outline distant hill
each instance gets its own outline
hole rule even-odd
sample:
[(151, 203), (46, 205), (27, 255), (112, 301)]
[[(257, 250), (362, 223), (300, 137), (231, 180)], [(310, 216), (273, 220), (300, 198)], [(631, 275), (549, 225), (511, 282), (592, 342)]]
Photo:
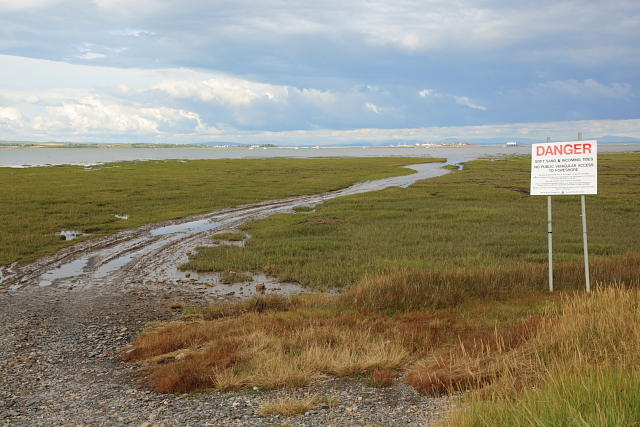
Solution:
[(617, 136), (608, 135), (597, 138), (593, 138), (595, 139), (599, 142), (604, 143), (640, 143), (640, 138), (627, 137), (623, 136)]

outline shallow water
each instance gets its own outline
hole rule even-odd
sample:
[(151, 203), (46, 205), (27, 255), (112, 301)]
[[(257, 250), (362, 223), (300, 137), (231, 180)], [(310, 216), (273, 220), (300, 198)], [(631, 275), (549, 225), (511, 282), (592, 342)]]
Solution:
[(62, 265), (55, 269), (50, 270), (41, 276), (40, 282), (40, 286), (47, 286), (52, 284), (55, 279), (74, 277), (82, 274), (84, 270), (87, 265), (88, 261), (87, 259), (81, 259)]
[(63, 241), (64, 240), (72, 240), (83, 236), (90, 235), (88, 234), (78, 230), (63, 230), (58, 233), (59, 236), (64, 237)]
[[(332, 157), (436, 157), (475, 158), (484, 156), (518, 154), (531, 154), (531, 146), (525, 145), (514, 147), (508, 147), (501, 145), (480, 145), (476, 146), (452, 147), (365, 147), (324, 148), (320, 149), (271, 148), (264, 150), (254, 150), (234, 148), (224, 149), (199, 148), (129, 149), (0, 149), (0, 167), (21, 167), (68, 164), (81, 165), (91, 165), (110, 162), (179, 159), (187, 160), (204, 159), (247, 159), (283, 157), (288, 158)], [(601, 153), (640, 150), (640, 144), (600, 144), (597, 150)]]
[[(442, 163), (425, 163), (406, 167), (416, 170), (416, 174), (387, 178), (359, 183), (342, 190), (315, 195), (304, 196), (217, 211), (190, 221), (153, 227), (144, 232), (133, 230), (122, 233), (136, 233), (132, 238), (124, 238), (105, 248), (87, 253), (81, 251), (81, 258), (75, 261), (63, 264), (56, 268), (50, 268), (38, 277), (39, 286), (49, 286), (57, 280), (69, 281), (81, 277), (84, 286), (93, 286), (104, 280), (121, 280), (120, 275), (127, 270), (136, 269), (137, 264), (147, 265), (138, 269), (142, 281), (164, 281), (186, 283), (192, 286), (200, 286), (203, 293), (230, 296), (248, 296), (256, 293), (255, 285), (261, 283), (270, 284), (273, 292), (296, 293), (304, 291), (300, 286), (293, 284), (278, 284), (275, 279), (256, 274), (253, 281), (242, 286), (238, 285), (222, 285), (217, 274), (194, 273), (189, 280), (184, 280), (184, 273), (177, 270), (177, 267), (188, 260), (187, 250), (184, 254), (170, 254), (177, 251), (176, 247), (195, 237), (199, 239), (192, 247), (213, 244), (207, 237), (217, 232), (230, 230), (245, 222), (283, 212), (291, 212), (294, 207), (302, 205), (311, 207), (332, 198), (382, 189), (392, 186), (407, 187), (416, 181), (441, 175), (447, 172)], [(170, 265), (165, 265), (167, 257), (172, 259)], [(86, 266), (91, 258), (91, 267)], [(156, 257), (161, 261), (152, 261)], [(455, 162), (462, 159), (451, 159)], [(156, 271), (148, 271), (153, 267)]]
[(187, 222), (185, 223), (161, 227), (153, 230), (151, 232), (152, 235), (157, 236), (166, 234), (179, 233), (194, 233), (206, 231), (220, 226), (222, 224), (208, 220), (199, 220), (197, 221)]
[(188, 149), (180, 148), (158, 149), (0, 149), (0, 167), (22, 167), (69, 164), (80, 165), (92, 165), (111, 162), (180, 159), (184, 160), (207, 159), (252, 159), (282, 157), (289, 158), (333, 157), (427, 157), (472, 156), (516, 153), (521, 154), (530, 153), (531, 147), (477, 146), (469, 147), (440, 147), (432, 148), (398, 147), (368, 148), (364, 149), (351, 147), (341, 148), (313, 149), (301, 149), (297, 150), (292, 148), (259, 150), (237, 149)]

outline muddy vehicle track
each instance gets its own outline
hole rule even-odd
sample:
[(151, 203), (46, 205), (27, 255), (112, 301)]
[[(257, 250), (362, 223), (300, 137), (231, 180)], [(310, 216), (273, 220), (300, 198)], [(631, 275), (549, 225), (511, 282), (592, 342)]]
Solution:
[[(313, 393), (339, 394), (345, 402), (354, 400), (354, 407), (367, 408), (365, 413), (346, 409), (313, 414), (286, 421), (292, 425), (354, 425), (364, 422), (398, 425), (426, 425), (448, 411), (449, 400), (423, 397), (401, 381), (394, 389), (372, 390), (360, 383), (327, 378), (315, 385), (295, 391), (276, 391), (233, 397), (212, 393), (194, 401), (185, 396), (161, 395), (139, 387), (136, 372), (138, 366), (121, 362), (120, 351), (133, 341), (147, 322), (175, 319), (180, 313), (169, 308), (172, 302), (194, 305), (246, 297), (255, 291), (251, 285), (228, 286), (217, 283), (215, 275), (191, 273), (189, 278), (177, 269), (197, 246), (212, 245), (211, 234), (233, 230), (241, 224), (280, 212), (291, 212), (296, 205), (313, 206), (330, 198), (397, 185), (406, 186), (415, 181), (445, 173), (440, 164), (423, 164), (417, 174), (360, 184), (340, 191), (233, 207), (187, 218), (147, 225), (106, 237), (86, 240), (32, 263), (0, 267), (0, 426), (183, 426), (210, 425), (231, 426), (283, 424), (284, 419), (258, 417), (256, 409), (261, 402)], [(269, 292), (301, 292), (296, 285), (279, 283), (264, 277), (257, 278), (266, 281)]]

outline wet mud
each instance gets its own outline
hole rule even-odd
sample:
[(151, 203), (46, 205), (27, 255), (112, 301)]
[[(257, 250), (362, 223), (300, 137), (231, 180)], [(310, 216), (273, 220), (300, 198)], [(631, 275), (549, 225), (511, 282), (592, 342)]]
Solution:
[[(254, 414), (240, 414), (223, 395), (213, 393), (193, 402), (188, 396), (164, 395), (139, 388), (139, 365), (123, 362), (119, 354), (138, 336), (148, 322), (173, 320), (180, 316), (180, 308), (245, 298), (260, 291), (255, 285), (264, 284), (264, 293), (289, 294), (305, 291), (296, 284), (282, 283), (260, 274), (253, 274), (253, 282), (226, 285), (221, 283), (219, 275), (212, 273), (182, 272), (177, 269), (198, 246), (215, 245), (210, 237), (217, 233), (234, 231), (239, 225), (277, 213), (290, 212), (297, 206), (314, 206), (331, 198), (394, 186), (408, 186), (414, 181), (447, 173), (440, 163), (414, 166), (421, 171), (413, 175), (363, 183), (339, 191), (233, 207), (179, 220), (147, 225), (110, 236), (83, 241), (33, 263), (0, 267), (0, 426), (120, 426), (127, 425), (156, 427), (205, 425), (228, 426), (263, 426), (279, 424), (280, 420), (273, 417), (263, 419)], [(371, 397), (372, 391), (360, 383), (327, 378), (315, 385), (318, 389), (301, 389), (301, 393), (332, 393), (343, 396), (345, 409), (349, 399), (356, 399), (354, 405), (370, 407), (372, 420), (392, 419), (394, 425), (425, 425), (425, 420), (439, 419), (449, 405), (446, 400), (421, 396), (405, 383), (376, 392), (380, 400), (363, 404), (361, 399)], [(338, 425), (359, 425), (363, 417), (350, 408), (317, 415), (320, 425), (330, 425), (335, 414)], [(254, 408), (289, 391), (277, 391), (242, 397)], [(308, 417), (303, 416), (297, 421), (289, 420), (290, 425), (308, 425)]]
[(406, 187), (417, 181), (447, 173), (442, 164), (429, 163), (409, 166), (417, 172), (411, 175), (375, 180), (357, 184), (342, 190), (313, 195), (295, 197), (233, 207), (177, 220), (151, 224), (103, 238), (84, 241), (30, 264), (0, 267), (0, 292), (12, 295), (35, 292), (51, 292), (55, 289), (68, 290), (91, 290), (98, 295), (103, 291), (110, 292), (120, 288), (135, 289), (155, 294), (178, 292), (182, 294), (191, 294), (205, 300), (228, 300), (246, 297), (256, 293), (255, 286), (264, 283), (266, 292), (290, 294), (305, 291), (297, 285), (290, 283), (280, 283), (263, 275), (254, 275), (253, 281), (234, 285), (221, 285), (219, 275), (215, 273), (188, 273), (179, 271), (178, 267), (188, 261), (189, 254), (199, 246), (212, 246), (216, 244), (209, 238), (214, 234), (233, 231), (242, 224), (278, 213), (294, 213), (293, 208), (300, 206), (312, 207), (329, 199), (342, 196), (383, 189), (392, 186)]

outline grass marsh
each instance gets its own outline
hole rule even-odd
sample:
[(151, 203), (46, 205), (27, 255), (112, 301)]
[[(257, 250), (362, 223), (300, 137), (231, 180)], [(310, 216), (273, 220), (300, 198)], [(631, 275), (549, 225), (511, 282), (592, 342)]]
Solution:
[[(290, 387), (308, 383), (321, 373), (362, 379), (372, 386), (387, 385), (393, 372), (406, 371), (409, 384), (427, 394), (473, 389), (469, 404), (445, 423), (451, 427), (507, 425), (522, 426), (590, 425), (599, 426), (635, 425), (640, 411), (637, 376), (640, 365), (640, 292), (639, 288), (640, 242), (637, 238), (640, 216), (640, 153), (600, 155), (599, 195), (587, 197), (587, 212), (594, 293), (584, 295), (583, 284), (580, 202), (578, 197), (554, 197), (554, 246), (556, 293), (546, 292), (546, 197), (528, 197), (529, 158), (516, 158), (469, 162), (461, 172), (421, 182), (406, 189), (391, 189), (332, 200), (307, 213), (276, 216), (243, 226), (242, 231), (252, 235), (244, 247), (201, 249), (185, 268), (260, 270), (321, 289), (341, 286), (345, 292), (333, 299), (323, 294), (285, 298), (259, 297), (230, 306), (204, 308), (195, 313), (195, 324), (173, 323), (141, 335), (127, 359), (143, 361), (158, 391)], [(212, 358), (210, 352), (225, 347), (224, 357)], [(174, 356), (187, 351), (189, 365)], [(223, 363), (208, 367), (213, 359)]]
[[(329, 200), (310, 213), (277, 215), (239, 227), (252, 236), (243, 247), (225, 246), (200, 249), (183, 268), (201, 271), (265, 271), (266, 266), (283, 281), (296, 282), (321, 290), (349, 287), (364, 277), (382, 275), (398, 270), (428, 270), (443, 275), (468, 272), (472, 276), (484, 269), (489, 277), (494, 273), (508, 281), (517, 279), (510, 272), (524, 279), (533, 287), (543, 287), (546, 281), (547, 231), (546, 197), (528, 196), (530, 159), (523, 157), (468, 162), (462, 171), (419, 182), (407, 188), (393, 188)], [(600, 155), (599, 195), (587, 197), (589, 246), (594, 278), (603, 281), (631, 281), (636, 270), (640, 246), (640, 208), (638, 163), (640, 154)], [(579, 285), (582, 256), (582, 240), (580, 198), (576, 196), (553, 197), (554, 233), (554, 258), (557, 268), (556, 285), (560, 288), (573, 288)]]
[[(600, 155), (600, 194), (586, 197), (592, 280), (600, 283), (591, 295), (583, 295), (580, 203), (578, 197), (554, 197), (554, 245), (556, 294), (546, 293), (546, 197), (528, 197), (529, 158), (468, 162), (463, 170), (414, 185), (336, 199), (296, 214), (276, 216), (244, 226), (240, 233), (250, 235), (244, 247), (228, 245), (200, 250), (185, 268), (234, 272), (259, 271), (320, 289), (343, 288), (337, 299), (323, 294), (281, 298), (268, 295), (228, 305), (189, 310), (189, 321), (155, 325), (141, 335), (125, 358), (143, 363), (155, 389), (163, 392), (298, 387), (314, 380), (320, 373), (360, 379), (375, 387), (389, 385), (395, 373), (406, 370), (409, 383), (424, 394), (476, 389), (467, 409), (456, 413), (448, 424), (453, 427), (492, 425), (632, 425), (639, 418), (638, 389), (640, 326), (638, 273), (640, 266), (640, 192), (639, 153)], [(68, 244), (54, 234), (63, 229), (81, 230), (97, 236), (163, 219), (175, 218), (230, 205), (340, 188), (356, 181), (408, 171), (396, 166), (425, 160), (391, 159), (289, 160), (158, 162), (105, 165), (96, 168), (64, 167), (0, 170), (4, 185), (0, 191), (0, 263), (30, 260)], [(114, 216), (128, 214), (127, 221)]]
[[(88, 167), (67, 165), (18, 169), (0, 167), (0, 254), (0, 266), (16, 261), (28, 262), (76, 242), (61, 240), (57, 234), (62, 230), (77, 230), (92, 234), (81, 239), (88, 239), (162, 220), (174, 219), (226, 207), (305, 194), (312, 194), (344, 188), (356, 182), (391, 176), (411, 174), (413, 172), (400, 166), (439, 160), (422, 158), (346, 158), (342, 159), (305, 159), (157, 161), (112, 163)], [(129, 216), (124, 219), (115, 216)]]

